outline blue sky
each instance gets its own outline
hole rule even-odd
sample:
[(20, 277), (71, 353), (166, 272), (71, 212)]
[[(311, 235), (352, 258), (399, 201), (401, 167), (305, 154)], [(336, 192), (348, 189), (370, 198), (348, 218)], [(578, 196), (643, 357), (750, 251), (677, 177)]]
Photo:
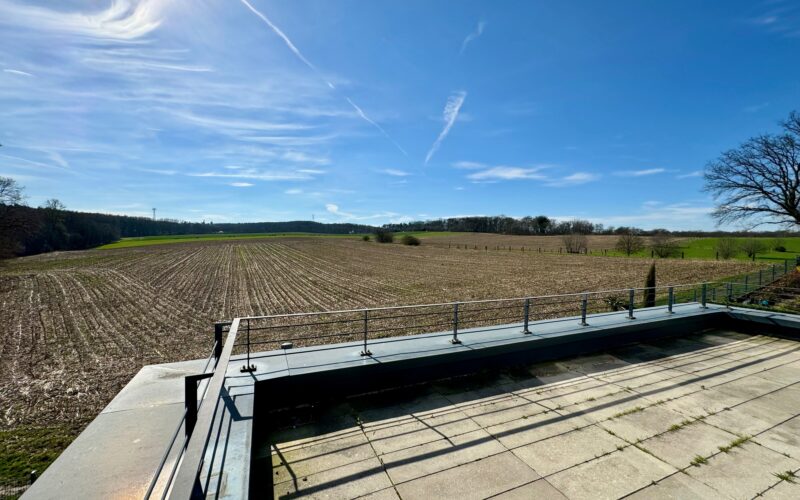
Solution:
[(25, 186), (31, 206), (55, 196), (72, 209), (146, 216), (156, 206), (159, 217), (214, 222), (308, 219), (378, 223), (464, 215), (548, 215), (561, 218), (579, 217), (606, 224), (677, 229), (714, 228), (708, 215), (714, 203), (703, 190), (699, 173), (707, 161), (754, 134), (777, 131), (777, 122), (800, 107), (800, 4), (780, 1), (725, 1), (503, 2), (272, 0), (0, 1), (0, 175), (14, 177)]

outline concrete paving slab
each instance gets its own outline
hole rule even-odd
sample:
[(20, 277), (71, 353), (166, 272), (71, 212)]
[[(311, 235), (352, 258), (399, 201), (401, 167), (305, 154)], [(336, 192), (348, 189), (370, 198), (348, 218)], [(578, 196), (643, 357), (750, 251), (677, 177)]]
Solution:
[(715, 490), (686, 474), (679, 472), (648, 486), (626, 498), (632, 500), (703, 500), (724, 497), (721, 493)]
[(622, 391), (606, 396), (567, 407), (563, 410), (573, 413), (580, 413), (589, 420), (593, 422), (600, 422), (616, 415), (621, 412), (629, 410), (638, 406), (648, 406), (654, 404), (657, 400), (642, 396), (633, 391), (623, 390)]
[(569, 498), (574, 500), (591, 499), (616, 499), (638, 490), (675, 472), (674, 468), (631, 446), (602, 457), (566, 470), (547, 478), (550, 483)]
[(747, 443), (726, 453), (721, 453), (709, 459), (707, 464), (691, 468), (691, 475), (709, 486), (733, 498), (751, 498), (775, 483), (776, 478), (773, 474), (788, 470), (797, 470), (800, 466), (800, 462), (794, 460), (754, 443)]
[(298, 447), (283, 450), (282, 444), (278, 443), (273, 445), (273, 467), (276, 478), (286, 478), (290, 476), (306, 476), (318, 471), (332, 469), (375, 457), (373, 450), (363, 433), (349, 433), (336, 439), (317, 442)]
[(794, 482), (784, 481), (778, 482), (775, 486), (764, 492), (760, 498), (762, 498), (769, 500), (794, 500), (800, 497), (800, 481), (795, 480)]
[(525, 445), (591, 425), (591, 421), (579, 413), (568, 413), (562, 414), (555, 411), (549, 411), (545, 413), (541, 413), (530, 417), (518, 419), (489, 427), (486, 430), (505, 446), (510, 449)]
[(507, 500), (527, 500), (536, 499), (559, 500), (566, 500), (567, 498), (559, 491), (554, 487), (545, 479), (540, 479), (489, 498)]
[(694, 421), (693, 423), (686, 425), (675, 431), (671, 431), (651, 438), (639, 443), (658, 458), (679, 469), (685, 468), (691, 465), (692, 460), (697, 456), (707, 457), (719, 451), (719, 447), (728, 445), (738, 437), (734, 434), (724, 431), (700, 421)]
[(461, 407), (462, 411), (469, 416), (479, 425), (484, 428), (518, 419), (534, 417), (549, 411), (548, 408), (537, 403), (533, 403), (526, 399), (521, 397), (512, 396), (512, 397), (491, 403), (477, 406)]
[(787, 454), (796, 459), (800, 459), (800, 416), (796, 416), (756, 436), (756, 441), (771, 449), (783, 454)]
[(629, 444), (595, 425), (594, 425), (586, 428), (570, 432), (513, 449), (514, 454), (543, 476), (547, 476), (626, 446)]
[(495, 455), (507, 451), (504, 447), (484, 430), (480, 430), (407, 449), (382, 455), (381, 458), (392, 481), (396, 484), (404, 482)]
[(473, 462), (397, 485), (397, 489), (403, 499), (457, 498), (464, 500), (486, 498), (509, 489), (538, 479), (539, 475), (511, 453), (507, 452), (501, 454)]
[[(755, 399), (727, 410), (723, 410), (706, 418), (707, 423), (743, 435), (756, 435), (796, 415), (799, 409), (796, 405), (800, 399), (800, 395), (795, 395), (787, 391), (779, 391), (776, 395)], [(781, 395), (792, 395), (796, 397), (786, 400), (780, 399)], [(793, 403), (792, 408), (784, 408)]]
[(636, 442), (666, 432), (671, 426), (679, 424), (686, 419), (684, 415), (666, 408), (662, 405), (653, 405), (648, 407), (638, 406), (629, 407), (621, 410), (622, 415), (615, 416), (598, 424), (603, 428), (630, 442)]
[(353, 498), (391, 487), (391, 482), (383, 469), (382, 464), (376, 457), (308, 475), (297, 474), (295, 478), (274, 485), (274, 494), (276, 498), (292, 498), (300, 496), (307, 498)]

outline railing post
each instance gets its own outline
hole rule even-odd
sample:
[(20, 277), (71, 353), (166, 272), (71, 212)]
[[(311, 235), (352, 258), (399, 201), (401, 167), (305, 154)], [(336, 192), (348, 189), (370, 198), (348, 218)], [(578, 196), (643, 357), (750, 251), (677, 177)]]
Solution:
[(373, 354), (369, 351), (368, 346), (368, 309), (364, 309), (363, 314), (363, 349), (360, 354), (362, 356), (370, 356)]
[(693, 298), (692, 302), (697, 302), (697, 291), (696, 287), (693, 286)]
[(240, 370), (241, 373), (253, 372), (257, 369), (254, 364), (251, 364), (250, 357), (251, 344), (250, 341), (250, 320), (246, 318), (246, 353), (247, 351), (246, 363)]
[(701, 290), (701, 307), (705, 309), (707, 308), (707, 284), (703, 282)]
[(458, 317), (459, 303), (454, 303), (453, 312), (453, 337), (451, 340), (451, 344), (461, 344), (461, 342), (458, 338)]
[(728, 306), (733, 300), (733, 288), (732, 283), (726, 283), (726, 286), (727, 300)]
[(524, 325), (523, 334), (529, 334), (533, 333), (529, 330), (529, 324), (530, 302), (530, 298), (526, 298), (524, 302)]
[(188, 439), (191, 436), (197, 420), (197, 379), (192, 376), (186, 376), (184, 379), (185, 403), (186, 416), (185, 419), (185, 434)]
[(222, 335), (223, 331), (224, 323), (215, 323), (214, 328), (214, 351), (215, 367), (222, 353)]
[(581, 321), (580, 326), (588, 326), (586, 319), (587, 315), (588, 301), (588, 294), (583, 293), (581, 303)]
[(672, 286), (668, 287), (668, 313), (671, 314), (673, 313), (674, 297), (674, 288), (675, 287)]
[(635, 291), (632, 287), (629, 291), (628, 315), (628, 319), (635, 319), (634, 314), (634, 309)]

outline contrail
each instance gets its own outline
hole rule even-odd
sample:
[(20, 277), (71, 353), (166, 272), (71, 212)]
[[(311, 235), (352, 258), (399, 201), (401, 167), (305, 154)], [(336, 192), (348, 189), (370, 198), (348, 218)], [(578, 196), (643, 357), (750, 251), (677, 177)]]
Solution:
[[(264, 14), (259, 11), (247, 0), (240, 0), (251, 12), (257, 16), (277, 35), (284, 41), (287, 46), (295, 55), (299, 59), (325, 81), (329, 88), (333, 90), (337, 90), (334, 84), (323, 77), (318, 68), (308, 60), (283, 31), (268, 19)], [(386, 138), (406, 156), (409, 154), (377, 123), (368, 117), (365, 112), (348, 97), (344, 96), (346, 101), (350, 104), (361, 118), (381, 132)]]
[(438, 150), (442, 142), (448, 135), (456, 119), (466, 97), (467, 93), (462, 90), (451, 95), (448, 99), (443, 112), (443, 117), (446, 124), (432, 145), (425, 158), (425, 163), (426, 165), (429, 161)]
[(349, 97), (344, 97), (348, 102), (364, 120), (371, 124), (375, 127), (390, 141), (406, 156), (408, 156), (408, 154), (397, 142), (393, 140), (385, 130), (379, 124), (375, 122), (366, 115), (361, 108), (352, 101)]

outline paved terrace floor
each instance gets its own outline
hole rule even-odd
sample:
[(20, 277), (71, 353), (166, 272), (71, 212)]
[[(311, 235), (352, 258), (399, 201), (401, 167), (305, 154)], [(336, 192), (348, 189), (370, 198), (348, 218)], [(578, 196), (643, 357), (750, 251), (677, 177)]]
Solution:
[(350, 399), (336, 405), (293, 411), (273, 435), (272, 465), (276, 498), (311, 497), (344, 498), (570, 498), (754, 498), (800, 498), (800, 484), (795, 484), (794, 474), (800, 475), (800, 342), (721, 330), (635, 345), (604, 353), (563, 360)]

